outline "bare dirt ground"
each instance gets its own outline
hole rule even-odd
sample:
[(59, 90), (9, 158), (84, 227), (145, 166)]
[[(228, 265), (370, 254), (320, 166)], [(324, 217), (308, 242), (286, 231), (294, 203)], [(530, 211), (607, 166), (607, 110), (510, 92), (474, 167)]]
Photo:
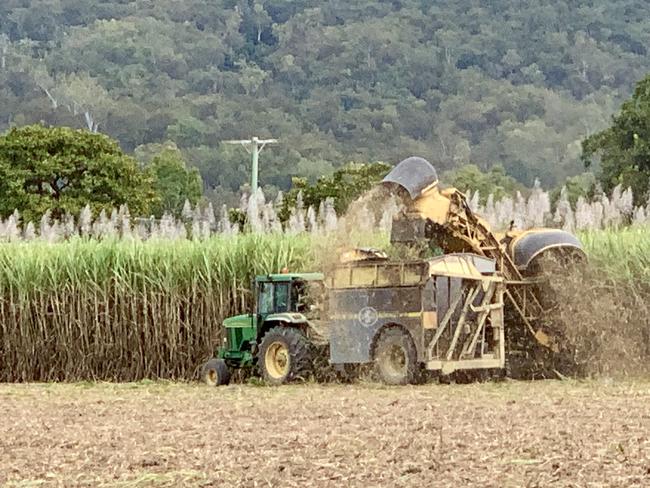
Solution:
[(414, 486), (547, 487), (650, 486), (650, 382), (570, 382), (548, 381), (458, 385), (435, 385), (390, 388), (372, 384), (344, 385), (307, 385), (272, 388), (238, 385), (216, 389), (196, 385), (165, 383), (46, 385), (0, 385), (0, 486), (216, 486)]

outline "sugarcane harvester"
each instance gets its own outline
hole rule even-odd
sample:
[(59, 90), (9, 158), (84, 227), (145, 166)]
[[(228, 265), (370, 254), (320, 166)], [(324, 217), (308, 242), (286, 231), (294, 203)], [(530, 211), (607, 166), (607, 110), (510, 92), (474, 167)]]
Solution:
[(539, 228), (527, 230), (510, 230), (500, 235), (492, 231), (488, 223), (472, 211), (464, 194), (455, 188), (444, 188), (440, 185), (436, 171), (429, 162), (421, 158), (411, 157), (401, 162), (383, 180), (383, 185), (401, 197), (404, 207), (393, 222), (391, 240), (393, 244), (436, 246), (445, 253), (471, 253), (494, 260), (498, 275), (504, 279), (508, 332), (508, 354), (512, 359), (517, 355), (526, 368), (531, 368), (531, 361), (548, 361), (550, 356), (565, 357), (568, 351), (562, 328), (554, 319), (553, 309), (556, 304), (551, 290), (545, 285), (551, 273), (583, 261), (585, 257), (580, 241), (570, 233), (559, 229)]

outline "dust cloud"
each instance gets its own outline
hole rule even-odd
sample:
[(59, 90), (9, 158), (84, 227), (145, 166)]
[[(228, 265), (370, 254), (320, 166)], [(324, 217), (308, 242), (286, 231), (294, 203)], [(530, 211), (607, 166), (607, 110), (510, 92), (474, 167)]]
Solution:
[(610, 275), (593, 265), (586, 264), (559, 278), (549, 280), (557, 304), (552, 318), (561, 326), (568, 350), (571, 351), (578, 375), (585, 376), (618, 378), (643, 376), (650, 374), (650, 304), (647, 298), (650, 294), (647, 286), (634, 280), (619, 279)]
[(317, 261), (325, 273), (332, 270), (340, 261), (341, 256), (345, 253), (360, 248), (373, 248), (386, 251), (390, 245), (389, 238), (393, 219), (404, 207), (400, 197), (388, 188), (383, 186), (376, 186), (351, 203), (345, 214), (339, 218), (337, 228), (315, 244)]

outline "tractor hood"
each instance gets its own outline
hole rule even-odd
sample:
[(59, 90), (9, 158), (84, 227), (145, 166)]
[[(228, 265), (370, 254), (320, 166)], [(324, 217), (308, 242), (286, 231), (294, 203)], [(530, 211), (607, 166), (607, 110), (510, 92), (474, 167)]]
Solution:
[(409, 157), (401, 162), (382, 180), (382, 184), (395, 184), (405, 189), (414, 200), (422, 194), (423, 190), (438, 182), (438, 176), (434, 167), (425, 159), (418, 157)]
[(223, 326), (226, 328), (234, 328), (253, 327), (253, 314), (245, 314), (241, 315), (234, 316), (227, 318), (223, 321)]

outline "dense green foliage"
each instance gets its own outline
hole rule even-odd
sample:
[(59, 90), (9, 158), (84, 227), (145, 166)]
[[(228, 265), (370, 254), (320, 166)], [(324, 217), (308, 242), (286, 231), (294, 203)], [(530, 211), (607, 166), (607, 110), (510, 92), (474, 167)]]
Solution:
[(595, 175), (590, 172), (586, 172), (567, 178), (562, 188), (560, 187), (555, 188), (551, 193), (551, 201), (554, 206), (560, 197), (563, 187), (566, 191), (567, 199), (573, 208), (575, 206), (578, 200), (581, 197), (588, 201), (592, 201), (597, 193), (597, 180)]
[(614, 110), (650, 68), (646, 45), (650, 44), (648, 3), (637, 0), (602, 0), (555, 2), (547, 0), (426, 2), (419, 0), (362, 1), (272, 0), (137, 0), (6, 0), (0, 3), (0, 129), (42, 121), (55, 125), (76, 125), (102, 131), (119, 140), (125, 150), (170, 139), (177, 143), (189, 163), (199, 168), (211, 195), (232, 195), (249, 179), (248, 155), (240, 148), (221, 146), (218, 141), (255, 135), (279, 137), (283, 143), (262, 154), (261, 183), (287, 189), (292, 176), (306, 176), (312, 181), (346, 161), (398, 161), (413, 154), (428, 158), (442, 172), (470, 162), (485, 170), (498, 162), (519, 181), (529, 186), (537, 176), (547, 188), (580, 171), (580, 141), (587, 135), (603, 129)]
[(312, 207), (318, 209), (322, 203), (328, 199), (332, 200), (334, 209), (338, 215), (344, 214), (350, 204), (381, 181), (390, 170), (391, 166), (384, 163), (365, 164), (359, 163), (350, 163), (330, 175), (319, 178), (316, 183), (311, 186), (306, 178), (294, 178), (292, 182), (292, 189), (285, 195), (279, 217), (282, 221), (286, 221), (289, 217), (292, 208), (296, 206), (298, 195), (302, 194), (304, 208)]
[(66, 128), (48, 128), (37, 125), (11, 130), (0, 138), (0, 215), (6, 217), (18, 208), (25, 221), (38, 220), (46, 211), (51, 211), (52, 217), (60, 218), (64, 212), (77, 216), (85, 205), (89, 205), (96, 212), (102, 209), (109, 210), (125, 203), (134, 215), (144, 215), (158, 198), (152, 187), (152, 179), (148, 172), (142, 170), (134, 159), (124, 154), (115, 141), (103, 135)]
[(596, 155), (600, 155), (600, 179), (605, 190), (609, 191), (617, 185), (621, 184), (624, 188), (631, 187), (635, 195), (637, 204), (645, 203), (650, 194), (650, 75), (637, 84), (634, 95), (622, 105), (620, 112), (614, 117), (612, 126), (587, 138), (583, 143), (585, 164), (590, 165), (592, 158)]
[(516, 191), (524, 188), (515, 179), (505, 173), (504, 168), (500, 165), (496, 165), (487, 171), (483, 171), (475, 165), (467, 165), (443, 175), (443, 182), (455, 187), (464, 192), (470, 191), (474, 192), (478, 191), (482, 202), (486, 200), (491, 193), (496, 200), (498, 200), (506, 196), (510, 196), (514, 195)]
[(640, 290), (650, 291), (650, 230), (646, 227), (631, 227), (623, 229), (608, 231), (593, 231), (581, 233), (579, 237), (585, 248), (593, 266), (603, 270), (607, 276), (622, 280)]
[(152, 214), (159, 217), (165, 213), (180, 216), (185, 202), (195, 205), (201, 198), (203, 190), (203, 184), (197, 168), (188, 169), (180, 151), (175, 148), (165, 148), (153, 158), (148, 166), (153, 176), (154, 188), (161, 199), (152, 206)]

